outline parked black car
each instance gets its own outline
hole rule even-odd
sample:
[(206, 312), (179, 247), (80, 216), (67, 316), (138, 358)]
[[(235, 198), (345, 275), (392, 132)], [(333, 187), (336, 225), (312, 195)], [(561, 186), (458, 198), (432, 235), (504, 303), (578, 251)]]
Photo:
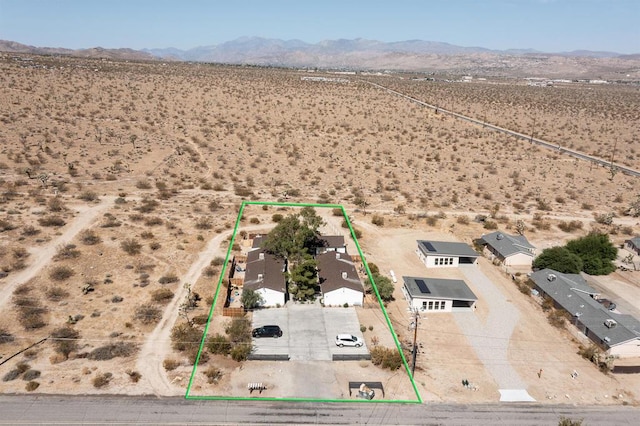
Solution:
[(275, 337), (273, 338), (282, 337), (283, 333), (280, 327), (276, 325), (267, 325), (253, 329), (252, 334), (253, 337)]

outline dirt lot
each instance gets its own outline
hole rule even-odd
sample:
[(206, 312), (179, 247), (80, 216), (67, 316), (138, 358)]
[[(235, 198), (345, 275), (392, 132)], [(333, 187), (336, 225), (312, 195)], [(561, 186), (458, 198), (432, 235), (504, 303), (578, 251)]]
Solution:
[[(487, 216), (490, 224), (510, 233), (521, 220), (528, 238), (541, 249), (596, 230), (607, 233), (616, 244), (640, 232), (638, 218), (628, 215), (637, 195), (636, 178), (537, 148), (427, 110), (355, 79), (346, 84), (302, 81), (297, 71), (40, 57), (25, 61), (0, 53), (0, 363), (0, 392), (107, 393), (182, 395), (186, 389), (194, 358), (227, 252), (240, 252), (230, 242), (241, 199), (343, 204), (362, 235), (360, 241), (367, 260), (398, 275), (441, 275), (425, 270), (413, 252), (416, 238), (454, 239), (469, 242), (486, 231), (475, 215)], [(630, 167), (638, 167), (637, 113), (640, 103), (637, 90), (624, 86), (590, 88), (577, 85), (541, 91), (505, 81), (468, 85), (418, 83), (390, 76), (380, 82), (427, 101), (446, 95), (448, 107), (472, 115), (484, 110), (486, 121), (525, 131), (536, 121), (537, 135), (594, 155), (619, 159)], [(535, 300), (522, 295), (502, 271), (482, 261), (480, 267), (521, 314), (510, 343), (510, 364), (526, 382), (528, 392), (538, 401), (577, 403), (637, 403), (638, 374), (605, 376), (577, 355), (577, 337), (548, 325)], [(419, 330), (420, 353), (416, 378), (422, 397), (428, 401), (488, 402), (499, 399), (497, 386), (477, 357), (451, 315), (423, 315)], [(278, 374), (281, 365), (240, 363), (213, 355), (201, 368), (220, 367), (225, 372), (216, 387), (198, 376), (194, 392), (247, 396), (246, 381), (259, 376), (274, 384), (279, 395), (345, 396), (345, 381), (354, 364), (332, 365), (329, 373), (321, 366), (291, 367), (291, 375)], [(390, 373), (357, 363), (358, 376), (382, 377), (390, 398), (413, 398), (403, 373)], [(391, 346), (381, 311), (371, 303), (359, 312), (361, 324), (374, 327), (364, 335)], [(411, 340), (406, 306), (396, 285), (396, 300), (388, 305), (389, 315), (402, 343)], [(274, 215), (292, 212), (271, 207), (246, 210), (241, 223), (244, 229), (269, 229)], [(194, 334), (174, 341), (171, 331), (188, 317), (196, 322)], [(305, 390), (298, 368), (318, 372), (318, 392)], [(613, 279), (638, 289), (636, 274), (630, 272)], [(208, 331), (224, 333), (224, 321), (214, 321)], [(466, 389), (459, 383), (464, 377), (478, 386), (477, 392)], [(488, 314), (482, 299), (476, 314), (481, 322)], [(346, 231), (335, 218), (329, 233)], [(384, 219), (381, 227), (371, 224), (374, 215)], [(569, 233), (558, 226), (577, 222)], [(568, 375), (575, 369), (581, 374), (573, 381)]]

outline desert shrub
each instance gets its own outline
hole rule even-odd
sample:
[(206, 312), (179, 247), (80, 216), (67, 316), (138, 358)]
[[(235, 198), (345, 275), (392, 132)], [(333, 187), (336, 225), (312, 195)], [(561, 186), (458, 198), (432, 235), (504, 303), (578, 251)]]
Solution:
[(595, 364), (599, 363), (600, 353), (600, 349), (593, 344), (592, 344), (587, 347), (580, 345), (578, 353), (580, 355), (585, 359)]
[(278, 223), (282, 221), (284, 217), (283, 215), (279, 213), (276, 213), (272, 215), (272, 220), (274, 223)]
[(218, 269), (211, 266), (209, 266), (204, 269), (203, 273), (206, 277), (211, 278), (217, 275), (218, 271)]
[(89, 190), (85, 190), (78, 195), (78, 198), (84, 201), (91, 202), (98, 200), (99, 198), (97, 193)]
[(572, 220), (567, 222), (563, 221), (562, 221), (558, 224), (558, 228), (564, 232), (570, 233), (576, 230), (579, 230), (583, 228), (583, 222), (579, 220)]
[(23, 236), (33, 236), (38, 234), (41, 232), (40, 229), (37, 228), (31, 225), (28, 225), (23, 228), (22, 233)]
[(207, 230), (212, 228), (213, 226), (212, 220), (208, 217), (204, 216), (205, 217), (202, 217), (196, 222), (195, 227), (196, 229), (203, 230)]
[(81, 233), (80, 238), (81, 242), (86, 245), (93, 245), (97, 244), (101, 242), (101, 238), (100, 237), (95, 231), (91, 230), (86, 230)]
[(251, 345), (248, 343), (244, 343), (242, 344), (238, 344), (232, 348), (230, 354), (232, 359), (239, 362), (244, 361), (248, 358), (248, 356), (251, 352)]
[(122, 297), (118, 295), (114, 295), (111, 299), (111, 302), (114, 303), (119, 303), (123, 301), (124, 300), (123, 297)]
[(59, 260), (72, 259), (78, 258), (81, 254), (80, 250), (77, 249), (75, 244), (66, 244), (60, 247), (59, 247), (57, 252), (53, 259), (57, 261)]
[(141, 373), (140, 373), (136, 371), (130, 371), (130, 370), (126, 372), (133, 383), (138, 383), (142, 376)]
[(332, 215), (337, 217), (341, 217), (344, 216), (342, 209), (338, 208), (333, 208), (332, 211)]
[(225, 327), (225, 332), (229, 337), (230, 340), (233, 344), (251, 341), (251, 323), (247, 318), (243, 317), (236, 317), (231, 320)]
[(125, 358), (130, 356), (134, 354), (137, 348), (135, 344), (130, 342), (116, 342), (118, 343), (113, 343), (103, 346), (97, 348), (91, 351), (87, 356), (88, 359), (101, 361), (106, 360), (110, 360), (114, 358), (119, 357)]
[(144, 221), (144, 224), (147, 226), (158, 226), (163, 224), (164, 223), (163, 219), (157, 216), (153, 216), (148, 218)]
[(30, 381), (25, 385), (25, 389), (29, 392), (35, 391), (40, 385), (40, 383), (35, 381)]
[(136, 188), (141, 189), (151, 189), (152, 187), (151, 183), (147, 180), (145, 180), (144, 179), (136, 182)]
[(6, 328), (2, 327), (1, 329), (0, 327), (0, 344), (9, 343), (15, 340), (14, 336), (6, 329)]
[(68, 297), (69, 296), (69, 292), (64, 289), (64, 288), (56, 286), (51, 286), (46, 289), (45, 294), (48, 300), (53, 301), (55, 302), (60, 301)]
[(371, 220), (371, 223), (375, 225), (380, 227), (384, 226), (384, 223), (385, 221), (383, 216), (376, 214), (374, 214)]
[(224, 264), (225, 260), (223, 257), (215, 257), (210, 263), (211, 266), (220, 266)]
[(438, 221), (438, 217), (434, 215), (429, 215), (426, 217), (426, 221), (427, 225), (432, 226), (432, 227), (437, 225)]
[(222, 206), (219, 200), (213, 200), (208, 203), (208, 209), (212, 212), (214, 212), (222, 208)]
[(153, 233), (149, 231), (145, 231), (140, 234), (140, 236), (141, 238), (146, 239), (152, 239), (155, 237)]
[(583, 419), (579, 419), (577, 420), (565, 417), (566, 416), (561, 416), (558, 422), (558, 426), (582, 426), (583, 422)]
[(168, 371), (172, 371), (176, 369), (180, 364), (181, 363), (177, 360), (170, 358), (168, 358), (163, 361), (163, 367)]
[(485, 220), (484, 224), (483, 225), (484, 229), (491, 230), (499, 229), (498, 228), (498, 223), (492, 220)]
[(182, 352), (190, 352), (188, 353), (198, 352), (202, 336), (202, 332), (198, 329), (186, 323), (181, 323), (173, 327), (171, 334), (172, 345), (173, 349)]
[(467, 225), (470, 223), (469, 217), (466, 215), (461, 215), (457, 217), (456, 221), (458, 224)]
[(555, 327), (559, 328), (563, 328), (566, 322), (566, 314), (561, 310), (551, 310), (548, 314), (547, 318), (548, 318), (549, 323)]
[(26, 381), (31, 381), (36, 379), (40, 377), (42, 373), (38, 370), (28, 369), (21, 378)]
[(17, 228), (17, 226), (15, 225), (7, 219), (0, 219), (0, 232), (5, 232), (10, 231)]
[(206, 314), (201, 314), (193, 317), (192, 320), (193, 323), (199, 325), (203, 325), (207, 323), (208, 321), (208, 315)]
[(158, 242), (153, 242), (149, 243), (149, 248), (153, 251), (159, 250), (161, 248), (161, 244)]
[(93, 386), (96, 388), (100, 388), (104, 387), (108, 385), (112, 377), (112, 373), (107, 372), (107, 373), (100, 374), (95, 377), (92, 381)]
[(5, 374), (2, 379), (5, 382), (12, 381), (18, 378), (22, 372), (17, 369), (12, 369)]
[(61, 198), (57, 196), (55, 197), (50, 199), (48, 203), (48, 207), (49, 211), (54, 212), (61, 212), (65, 210), (65, 206)]
[(77, 341), (80, 336), (80, 332), (69, 326), (65, 326), (55, 330), (51, 333), (50, 337), (53, 342), (55, 352), (59, 353), (63, 355), (67, 358), (71, 352), (78, 350), (78, 345)]
[(380, 346), (376, 346), (370, 350), (371, 356), (371, 360), (374, 365), (377, 365), (391, 370), (395, 370), (399, 369), (402, 364), (402, 358), (400, 354), (397, 349), (388, 348)]
[(61, 217), (52, 215), (53, 216), (49, 216), (38, 219), (38, 223), (42, 226), (47, 227), (60, 227), (65, 225), (66, 224), (65, 220)]
[(210, 367), (204, 371), (204, 373), (207, 378), (207, 382), (210, 384), (215, 383), (222, 377), (222, 373), (221, 370), (215, 367), (212, 366)]
[(134, 315), (134, 319), (139, 321), (144, 324), (150, 324), (157, 323), (162, 317), (162, 312), (160, 308), (153, 304), (144, 304), (142, 305), (138, 305), (135, 309)]
[(132, 255), (136, 255), (140, 253), (142, 248), (142, 245), (136, 240), (132, 238), (130, 238), (121, 242), (121, 247), (127, 254)]
[(159, 278), (159, 283), (162, 284), (168, 284), (178, 282), (179, 280), (178, 276), (174, 273), (169, 273)]
[(159, 303), (163, 304), (167, 304), (168, 303), (173, 299), (174, 295), (173, 291), (167, 288), (161, 288), (154, 290), (152, 293), (152, 300)]
[(228, 339), (224, 335), (217, 334), (210, 338), (207, 343), (207, 347), (210, 352), (214, 354), (218, 354), (227, 355), (231, 352), (231, 344)]
[(57, 266), (52, 269), (49, 274), (50, 278), (55, 281), (62, 281), (66, 280), (74, 275), (76, 273), (70, 267), (62, 265), (63, 266)]

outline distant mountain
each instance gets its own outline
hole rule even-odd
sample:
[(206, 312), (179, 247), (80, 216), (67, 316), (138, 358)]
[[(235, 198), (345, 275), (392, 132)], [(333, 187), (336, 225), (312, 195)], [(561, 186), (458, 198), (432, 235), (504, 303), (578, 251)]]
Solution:
[(28, 46), (8, 41), (0, 41), (0, 51), (19, 53), (70, 55), (85, 57), (133, 60), (167, 60), (307, 68), (324, 68), (358, 70), (387, 70), (506, 76), (539, 76), (563, 78), (640, 78), (640, 58), (636, 55), (622, 55), (612, 52), (578, 50), (572, 52), (546, 53), (531, 49), (494, 50), (481, 47), (466, 47), (440, 42), (417, 40), (386, 42), (359, 38), (349, 39), (326, 40), (313, 44), (298, 40), (285, 40), (255, 37), (242, 37), (225, 43), (184, 50), (173, 48), (158, 48), (138, 50), (97, 48), (77, 50)]

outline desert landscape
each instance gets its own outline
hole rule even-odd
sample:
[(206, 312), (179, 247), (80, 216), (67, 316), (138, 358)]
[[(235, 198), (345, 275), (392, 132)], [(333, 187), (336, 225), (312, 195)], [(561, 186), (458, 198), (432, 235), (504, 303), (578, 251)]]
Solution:
[[(228, 318), (220, 315), (224, 299), (214, 297), (227, 253), (242, 253), (242, 242), (231, 240), (242, 200), (343, 205), (359, 234), (358, 241), (368, 262), (399, 275), (431, 275), (415, 254), (415, 239), (430, 238), (470, 243), (494, 228), (513, 233), (518, 226), (540, 251), (594, 231), (608, 234), (617, 247), (640, 232), (638, 178), (618, 171), (615, 164), (640, 170), (640, 88), (633, 84), (599, 84), (566, 82), (549, 87), (532, 87), (525, 80), (502, 78), (462, 81), (460, 75), (428, 80), (418, 73), (348, 74), (198, 63), (128, 61), (0, 53), (0, 364), (0, 393), (184, 395), (214, 301), (210, 333), (223, 333)], [(606, 374), (577, 353), (583, 341), (569, 328), (552, 327), (536, 299), (521, 293), (509, 273), (482, 257), (478, 266), (520, 315), (508, 344), (507, 359), (538, 403), (640, 404), (640, 374)], [(417, 338), (421, 345), (414, 381), (423, 401), (474, 403), (499, 401), (499, 386), (451, 313), (422, 314)], [(192, 384), (195, 394), (253, 398), (245, 386), (257, 377), (272, 385), (283, 364), (238, 360), (205, 351)], [(334, 363), (336, 399), (345, 398), (345, 372), (355, 368), (386, 383), (388, 399), (416, 399), (403, 368), (394, 372), (361, 361)], [(442, 108), (551, 142), (559, 149), (550, 150), (429, 109), (369, 84), (374, 83)], [(369, 346), (373, 337), (388, 346), (394, 346), (380, 307), (370, 295), (358, 314)], [(238, 226), (245, 232), (267, 232), (275, 225), (274, 215), (295, 213), (295, 207), (253, 206), (245, 211)], [(386, 310), (402, 345), (412, 339), (411, 316), (398, 282)], [(640, 271), (617, 271), (606, 278), (613, 292), (624, 292), (632, 304), (640, 301)], [(326, 214), (327, 232), (344, 234), (353, 254), (356, 246), (339, 218)], [(560, 147), (582, 152), (612, 163), (606, 167), (568, 156)], [(476, 313), (481, 324), (492, 314), (481, 296)], [(475, 390), (460, 385), (463, 378), (473, 382)], [(273, 386), (260, 396), (278, 396)]]

